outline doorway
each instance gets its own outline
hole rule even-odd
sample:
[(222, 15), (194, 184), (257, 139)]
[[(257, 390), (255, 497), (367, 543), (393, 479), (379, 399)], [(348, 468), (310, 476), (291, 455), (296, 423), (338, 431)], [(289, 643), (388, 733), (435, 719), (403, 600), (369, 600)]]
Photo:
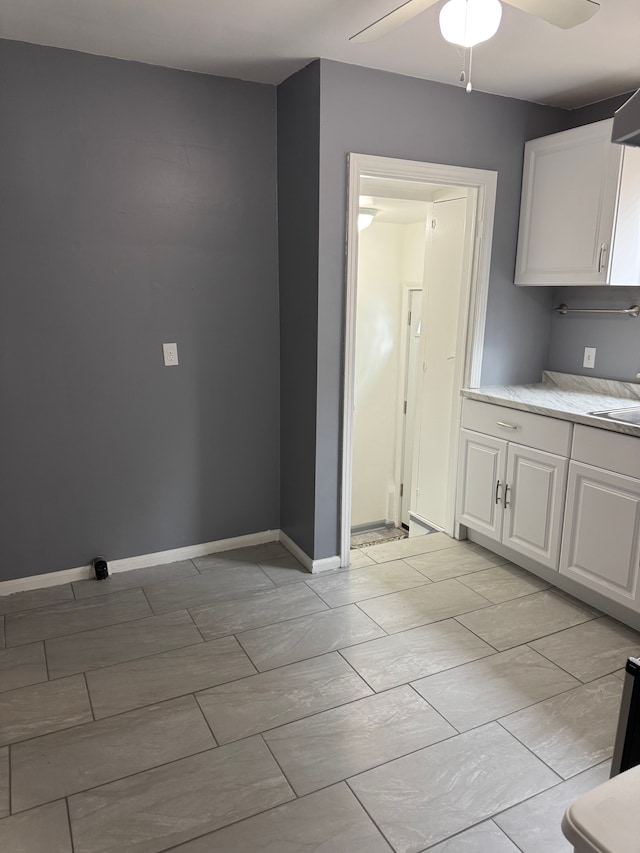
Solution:
[[(348, 566), (352, 528), (408, 526), (413, 536), (435, 528), (455, 535), (455, 454), (460, 412), (459, 392), (462, 385), (479, 385), (496, 178), (493, 172), (351, 154), (350, 161), (348, 260), (346, 322), (341, 563)], [(363, 252), (367, 245), (398, 244), (398, 234), (385, 233), (385, 200), (398, 211), (404, 205), (423, 205), (422, 221), (411, 225), (422, 245), (418, 275), (416, 271), (416, 240), (400, 267), (413, 269), (401, 282), (391, 280), (382, 255), (366, 258)], [(358, 215), (366, 207), (374, 222), (359, 235)], [(386, 223), (387, 233), (400, 227)]]

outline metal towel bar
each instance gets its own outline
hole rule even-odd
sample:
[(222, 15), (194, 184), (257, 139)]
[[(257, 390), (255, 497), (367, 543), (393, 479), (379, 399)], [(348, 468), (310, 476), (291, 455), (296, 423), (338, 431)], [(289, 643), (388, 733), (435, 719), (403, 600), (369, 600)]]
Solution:
[(620, 314), (626, 315), (630, 317), (638, 317), (640, 314), (640, 305), (633, 305), (625, 309), (601, 308), (569, 308), (566, 304), (562, 303), (554, 309), (559, 314), (564, 315), (568, 313), (597, 313)]

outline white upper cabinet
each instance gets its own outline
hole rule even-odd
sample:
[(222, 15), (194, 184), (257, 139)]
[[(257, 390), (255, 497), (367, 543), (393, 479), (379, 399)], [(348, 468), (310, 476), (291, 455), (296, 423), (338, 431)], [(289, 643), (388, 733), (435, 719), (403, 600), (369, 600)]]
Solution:
[(526, 142), (515, 284), (529, 286), (640, 285), (640, 149), (611, 144), (612, 120), (606, 120)]

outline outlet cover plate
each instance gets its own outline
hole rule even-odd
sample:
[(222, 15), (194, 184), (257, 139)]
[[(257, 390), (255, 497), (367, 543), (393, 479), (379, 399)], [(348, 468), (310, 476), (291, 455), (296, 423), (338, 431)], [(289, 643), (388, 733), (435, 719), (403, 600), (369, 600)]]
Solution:
[(165, 366), (177, 366), (179, 362), (178, 363), (178, 358), (177, 343), (163, 343), (163, 347), (164, 363)]

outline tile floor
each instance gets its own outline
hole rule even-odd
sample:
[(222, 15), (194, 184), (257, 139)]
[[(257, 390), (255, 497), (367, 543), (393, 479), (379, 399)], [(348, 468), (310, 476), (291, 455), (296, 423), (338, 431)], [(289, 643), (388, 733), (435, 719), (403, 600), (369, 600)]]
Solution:
[(114, 576), (103, 583), (87, 581), (0, 598), (0, 850), (9, 853), (257, 853), (375, 853), (392, 850), (401, 853), (551, 853), (569, 850), (558, 825), (568, 802), (606, 779), (622, 686), (619, 672), (629, 654), (639, 654), (640, 636), (479, 547), (436, 534), (357, 549), (350, 570), (310, 577), (279, 545), (271, 544)]

